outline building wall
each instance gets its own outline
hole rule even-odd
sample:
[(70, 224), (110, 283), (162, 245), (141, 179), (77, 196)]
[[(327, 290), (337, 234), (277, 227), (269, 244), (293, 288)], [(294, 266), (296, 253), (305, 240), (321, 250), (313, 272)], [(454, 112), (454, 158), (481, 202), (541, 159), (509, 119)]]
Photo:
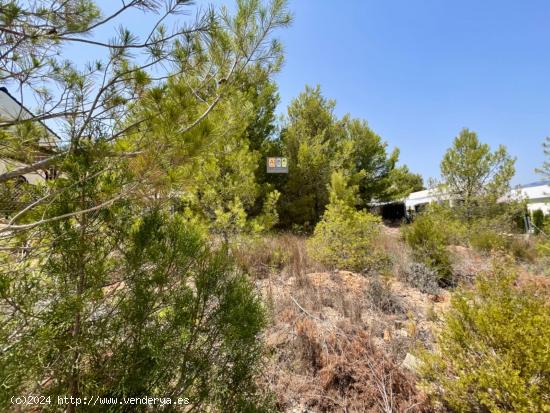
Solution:
[[(0, 88), (0, 122), (5, 122), (31, 118), (33, 114), (26, 108), (13, 96), (4, 88)], [(57, 146), (58, 138), (46, 125), (42, 123), (47, 133), (41, 138), (38, 144), (40, 149), (37, 157), (47, 156), (51, 155)], [(4, 158), (0, 160), (0, 174), (11, 171), (18, 168), (26, 166), (25, 164), (14, 159)], [(36, 184), (46, 179), (46, 171), (38, 171), (22, 175), (28, 183)], [(4, 127), (11, 128), (11, 126), (2, 126)]]
[[(528, 211), (533, 211), (540, 209), (546, 214), (550, 215), (550, 183), (544, 182), (516, 187), (498, 201), (503, 202), (514, 200), (526, 200)], [(404, 201), (407, 211), (412, 210), (419, 206), (442, 200), (447, 200), (450, 198), (445, 194), (440, 194), (435, 190), (425, 190), (416, 192), (410, 194)]]

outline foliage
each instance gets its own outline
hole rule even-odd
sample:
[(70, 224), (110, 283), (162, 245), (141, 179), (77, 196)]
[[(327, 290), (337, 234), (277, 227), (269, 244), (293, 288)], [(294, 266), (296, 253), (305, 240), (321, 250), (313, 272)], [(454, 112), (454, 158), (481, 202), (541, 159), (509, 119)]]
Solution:
[(450, 254), (446, 247), (451, 244), (456, 244), (464, 237), (465, 229), (452, 215), (452, 211), (445, 206), (431, 205), (427, 210), (419, 214), (411, 224), (402, 229), (403, 236), (406, 242), (412, 249), (415, 260), (426, 265), (436, 271), (439, 276), (439, 282), (442, 287), (449, 283), (452, 273)]
[(446, 153), (441, 163), (441, 172), (444, 183), (444, 189), (454, 199), (461, 202), (455, 209), (470, 222), (474, 217), (488, 215), (482, 211), (488, 207), (492, 207), (500, 197), (506, 194), (510, 187), (510, 181), (515, 172), (514, 164), (515, 160), (508, 155), (505, 147), (501, 145), (495, 152), (491, 152), (489, 145), (480, 143), (475, 132), (463, 129), (455, 139), (452, 146)]
[(331, 203), (335, 203), (339, 201), (350, 207), (354, 207), (360, 203), (359, 194), (359, 185), (352, 183), (350, 178), (342, 171), (334, 171), (331, 176), (329, 190), (329, 198)]
[(536, 245), (536, 250), (539, 256), (540, 256), (547, 259), (550, 258), (550, 239), (546, 238), (542, 238)]
[(306, 86), (305, 91), (292, 101), (288, 108), (288, 122), (281, 134), (281, 140), (288, 160), (290, 173), (281, 191), (283, 195), (281, 201), (281, 219), (284, 225), (297, 224), (306, 226), (315, 224), (321, 216), (328, 201), (328, 192), (327, 187), (331, 173), (331, 162), (334, 157), (336, 137), (338, 130), (334, 113), (335, 101), (325, 99), (321, 94), (320, 88), (311, 88)]
[(435, 295), (439, 293), (439, 276), (433, 269), (422, 263), (412, 263), (406, 270), (404, 275), (407, 283), (424, 293)]
[(385, 200), (400, 200), (407, 197), (410, 193), (423, 190), (425, 189), (422, 177), (420, 174), (415, 174), (409, 171), (409, 168), (405, 165), (395, 168), (390, 171), (389, 176), (390, 185), (381, 198)]
[(535, 252), (533, 243), (528, 240), (522, 235), (508, 233), (507, 228), (510, 228), (510, 223), (505, 224), (501, 221), (493, 219), (479, 219), (470, 225), (469, 230), (469, 242), (471, 246), (480, 251), (485, 253), (502, 252), (509, 254), (520, 260), (527, 261), (533, 261), (535, 258)]
[(526, 262), (534, 262), (537, 257), (537, 252), (535, 243), (531, 240), (523, 238), (512, 237), (509, 242), (507, 246), (509, 253), (514, 257), (519, 260)]
[(539, 234), (540, 232), (544, 227), (545, 219), (543, 211), (539, 209), (533, 211), (532, 216), (533, 223), (535, 227), (535, 234)]
[(359, 194), (363, 205), (370, 203), (374, 200), (385, 201), (401, 199), (413, 191), (423, 189), (422, 180), (419, 175), (411, 174), (406, 166), (396, 167), (400, 152), (397, 148), (388, 154), (386, 142), (369, 127), (366, 121), (345, 117), (343, 121), (345, 133), (345, 138), (341, 144), (341, 154), (343, 165), (352, 174), (359, 174)]
[(370, 129), (366, 121), (344, 116), (341, 120), (334, 115), (335, 102), (323, 96), (319, 87), (313, 88), (306, 86), (306, 90), (289, 104), (286, 122), (281, 132), (279, 149), (285, 153), (289, 160), (289, 174), (285, 182), (279, 182), (277, 187), (282, 194), (280, 214), (282, 225), (288, 227), (294, 224), (308, 227), (318, 222), (329, 200), (328, 188), (333, 172), (342, 171), (358, 189), (357, 204), (365, 206), (374, 200), (382, 200), (397, 199), (422, 186), (422, 181), (419, 175), (411, 174), (405, 166), (396, 167), (399, 152), (397, 149), (388, 154), (387, 145), (379, 136)]
[(506, 249), (507, 244), (507, 240), (500, 234), (493, 230), (489, 229), (481, 229), (472, 231), (470, 237), (470, 244), (476, 249), (480, 251), (488, 253), (497, 250), (502, 250)]
[(473, 291), (461, 291), (453, 297), (450, 311), (446, 314), (444, 326), (437, 339), (438, 353), (428, 352), (423, 353), (423, 374), (425, 385), (455, 411), (462, 412), (480, 411), (495, 412), (541, 412), (550, 410), (550, 401), (547, 396), (550, 392), (550, 361), (547, 344), (550, 340), (550, 311), (543, 298), (528, 290), (521, 290), (514, 286), (516, 275), (510, 262), (496, 262), (492, 271), (481, 276), (477, 280)]
[(389, 280), (375, 276), (370, 280), (366, 294), (367, 301), (376, 309), (388, 314), (405, 314), (405, 308), (401, 300), (392, 290), (391, 285)]
[[(150, 185), (165, 196), (178, 199), (180, 206), (201, 220), (213, 233), (222, 235), (226, 240), (233, 234), (250, 231), (260, 232), (268, 230), (278, 222), (277, 208), (278, 194), (269, 184), (261, 181), (260, 167), (264, 142), (260, 141), (257, 132), (269, 130), (271, 117), (264, 114), (271, 108), (258, 106), (265, 103), (256, 96), (239, 90), (240, 82), (233, 87), (227, 85), (224, 98), (195, 129), (182, 135), (178, 121), (182, 116), (180, 108), (185, 106), (190, 120), (205, 110), (202, 104), (196, 105), (195, 97), (186, 85), (197, 80), (187, 76), (170, 79), (162, 89), (146, 97), (134, 109), (136, 116), (141, 117), (153, 110), (162, 112), (160, 116), (150, 117), (146, 134), (133, 136), (124, 143), (133, 149), (137, 141), (142, 145), (147, 142), (147, 150), (142, 152), (132, 160), (132, 168)], [(248, 71), (257, 77), (269, 79), (269, 70), (255, 67)], [(258, 84), (255, 93), (262, 93), (261, 87), (267, 88), (270, 97), (273, 92), (272, 84), (265, 80), (263, 86)]]
[[(339, 199), (335, 188), (331, 188), (331, 200), (322, 219), (315, 228), (314, 234), (308, 242), (308, 249), (310, 256), (327, 266), (333, 268), (361, 271), (379, 268), (386, 260), (383, 252), (376, 247), (376, 240), (380, 232), (380, 219), (375, 216), (364, 211), (358, 211), (347, 203), (351, 199), (348, 192), (345, 199)], [(337, 177), (333, 183), (339, 182)], [(342, 176), (336, 173), (335, 177)]]
[(194, 174), (187, 182), (184, 192), (188, 206), (210, 224), (213, 232), (222, 233), (224, 237), (244, 231), (265, 232), (278, 223), (277, 203), (281, 194), (266, 182), (264, 153), (269, 149), (269, 139), (274, 129), (274, 108), (278, 99), (275, 87), (269, 77), (269, 72), (257, 66), (244, 73), (243, 77), (250, 76), (244, 84), (250, 88), (243, 93), (239, 88), (242, 84), (229, 91), (225, 101), (213, 112), (208, 121), (213, 142), (206, 151), (199, 154), (190, 162)]
[[(16, 134), (2, 146), (2, 157), (16, 150), (34, 163), (25, 168), (36, 172), (54, 164), (61, 172), (58, 178), (27, 189), (40, 194), (18, 211), (0, 229), (0, 339), (4, 343), (0, 357), (0, 404), (7, 410), (11, 394), (79, 396), (188, 396), (197, 411), (262, 411), (264, 403), (255, 385), (261, 351), (258, 337), (265, 323), (264, 311), (249, 281), (233, 267), (226, 250), (209, 248), (200, 220), (206, 216), (219, 232), (227, 236), (250, 224), (246, 211), (259, 197), (254, 173), (260, 158), (245, 141), (258, 110), (247, 91), (240, 93), (237, 85), (253, 62), (267, 79), (281, 65), (281, 45), (270, 36), (275, 28), (287, 25), (290, 19), (284, 1), (277, 0), (264, 4), (254, 0), (239, 1), (234, 16), (225, 9), (198, 11), (196, 22), (181, 18), (171, 33), (163, 22), (189, 6), (190, 2), (138, 0), (124, 3), (106, 17), (93, 1), (49, 1), (14, 3), (0, 11), (0, 50), (5, 58), (0, 63), (2, 77), (36, 99), (42, 109), (31, 120), (1, 119), (1, 126)], [(154, 28), (143, 42), (124, 27), (105, 45), (93, 33), (96, 28), (134, 8), (155, 14), (165, 5), (166, 13), (147, 20)], [(56, 119), (61, 140), (45, 161), (35, 161), (35, 140), (24, 145), (28, 123), (43, 129), (42, 119)], [(66, 46), (76, 43), (91, 47), (97, 60), (80, 67), (66, 61)], [(263, 231), (276, 221), (277, 192), (265, 190), (265, 214), (252, 225)], [(26, 172), (19, 170), (0, 173), (1, 184)], [(168, 214), (168, 209), (179, 204), (183, 213)], [(207, 193), (199, 193), (198, 182)]]
[(239, 241), (233, 243), (232, 253), (235, 257), (236, 264), (244, 271), (254, 277), (263, 278), (269, 276), (272, 271), (281, 271), (289, 261), (289, 254), (287, 246), (282, 241), (279, 236), (269, 236), (264, 235), (260, 236), (248, 236), (240, 237)]
[[(73, 391), (77, 394), (122, 397), (165, 396), (188, 397), (198, 410), (240, 411), (261, 402), (254, 383), (261, 352), (258, 335), (265, 324), (264, 311), (248, 280), (233, 269), (225, 251), (215, 251), (206, 246), (200, 235), (186, 219), (153, 211), (127, 225), (128, 211), (120, 206), (97, 218), (80, 223), (57, 222), (46, 229), (44, 235), (53, 242), (52, 252), (41, 264), (40, 276), (34, 266), (24, 262), (15, 264), (17, 269), (3, 276), (3, 297), (10, 297), (10, 303), (27, 308), (24, 314), (2, 314), (2, 336), (11, 336), (9, 349), (1, 356), (2, 406), (8, 407), (10, 395), (24, 392), (55, 397)], [(27, 295), (28, 282), (33, 282), (39, 290)]]
[(546, 137), (545, 141), (543, 143), (543, 151), (547, 158), (547, 159), (543, 164), (541, 168), (536, 169), (537, 172), (543, 176), (548, 179), (550, 179), (550, 137)]
[(543, 233), (539, 235), (539, 239), (537, 240), (536, 247), (537, 252), (540, 256), (545, 258), (550, 259), (550, 216), (546, 216), (543, 228)]

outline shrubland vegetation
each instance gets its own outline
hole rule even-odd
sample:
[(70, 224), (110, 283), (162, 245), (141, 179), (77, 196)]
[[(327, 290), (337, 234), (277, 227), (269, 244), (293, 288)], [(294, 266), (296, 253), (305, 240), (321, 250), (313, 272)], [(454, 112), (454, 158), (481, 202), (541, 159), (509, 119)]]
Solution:
[(320, 221), (316, 226), (308, 245), (311, 256), (328, 268), (336, 269), (341, 268), (350, 270), (367, 272), (380, 269), (384, 262), (384, 254), (377, 245), (377, 240), (381, 230), (381, 219), (363, 210), (356, 210), (355, 205), (359, 200), (357, 185), (349, 187), (346, 176), (341, 172), (336, 172), (332, 174), (329, 192), (330, 201)]
[[(463, 226), (460, 221), (454, 219), (450, 211), (441, 206), (429, 206), (429, 211), (421, 214), (415, 219), (413, 223), (403, 229), (403, 235), (406, 242), (412, 249), (415, 260), (431, 268), (436, 272), (438, 279), (438, 283), (446, 284), (450, 279), (452, 273), (450, 253), (447, 248), (448, 245), (460, 238), (463, 231)], [(451, 239), (455, 236), (455, 240)]]
[(533, 291), (519, 289), (514, 286), (517, 276), (510, 261), (503, 260), (495, 263), (491, 271), (478, 276), (474, 288), (460, 291), (453, 296), (450, 310), (446, 313), (443, 327), (437, 338), (438, 353), (424, 353), (422, 371), (426, 384), (454, 411), (465, 412), (478, 411), (501, 412), (544, 412), (550, 408), (550, 363), (547, 346), (550, 339), (550, 313), (545, 298)]
[(482, 252), (504, 251), (524, 260), (532, 260), (534, 251), (531, 243), (521, 240), (518, 236), (523, 230), (517, 221), (522, 221), (525, 207), (522, 201), (509, 199), (503, 201), (510, 189), (510, 181), (514, 172), (514, 160), (509, 157), (504, 147), (499, 147), (495, 152), (491, 152), (489, 146), (480, 142), (475, 133), (465, 129), (461, 132), (445, 155), (441, 163), (441, 168), (443, 181), (436, 188), (441, 199), (440, 203), (429, 205), (427, 209), (418, 215), (412, 224), (404, 228), (403, 235), (405, 240), (413, 250), (418, 260), (431, 267), (439, 273), (442, 279), (449, 276), (451, 268), (449, 245), (459, 245), (470, 246)]
[[(19, 184), (18, 206), (1, 225), (0, 340), (0, 410), (12, 410), (10, 398), (16, 395), (91, 397), (188, 397), (196, 411), (269, 411), (269, 399), (256, 385), (263, 352), (259, 337), (266, 323), (264, 307), (248, 278), (235, 267), (226, 246), (211, 237), (211, 233), (226, 240), (238, 231), (268, 229), (276, 220), (277, 192), (256, 181), (255, 172), (261, 159), (257, 149), (269, 128), (271, 77), (282, 59), (281, 46), (272, 36), (274, 30), (290, 23), (285, 2), (241, 1), (232, 16), (224, 9), (192, 9), (190, 2), (135, 0), (118, 5), (109, 15), (91, 0), (80, 1), (2, 2), (0, 9), (0, 73), (5, 84), (38, 107), (32, 119), (2, 119), (1, 157), (22, 159), (28, 165), (0, 173), (0, 181), (10, 183), (26, 172), (46, 169), (59, 171), (58, 178), (38, 185)], [(21, 135), (19, 125), (39, 124), (49, 119), (59, 136), (55, 151), (37, 157), (38, 141)], [(148, 13), (151, 32), (137, 35), (125, 27), (115, 30), (112, 24), (134, 9)], [(89, 50), (99, 60), (80, 65), (69, 61), (64, 53), (70, 44)], [(76, 411), (89, 408), (52, 404), (40, 409)], [(107, 32), (106, 41), (93, 30), (102, 27)], [(195, 10), (196, 18), (182, 18), (181, 13)], [(124, 405), (108, 407), (112, 411), (127, 410)], [(254, 216), (245, 212), (258, 205)], [(133, 406), (144, 411), (148, 406)]]
[[(239, 0), (233, 15), (225, 9), (194, 9), (188, 1), (131, 0), (109, 15), (92, 0), (48, 1), (25, 4), (7, 0), (0, 9), (0, 74), (4, 83), (34, 99), (37, 114), (30, 119), (0, 119), (0, 156), (25, 163), (0, 174), (6, 217), (0, 225), (0, 409), (11, 409), (10, 397), (18, 393), (49, 396), (188, 397), (193, 411), (253, 412), (279, 410), (372, 412), (489, 411), (548, 411), (549, 405), (548, 325), (550, 320), (545, 283), (536, 292), (529, 287), (529, 273), (550, 268), (550, 219), (537, 212), (532, 216), (538, 232), (528, 239), (521, 233), (525, 204), (506, 199), (515, 164), (503, 146), (493, 151), (471, 131), (463, 129), (441, 161), (440, 202), (429, 205), (398, 230), (386, 227), (370, 208), (377, 203), (399, 200), (424, 186), (421, 177), (398, 163), (399, 155), (361, 119), (335, 116), (336, 102), (322, 95), (321, 88), (307, 86), (289, 105), (281, 121), (276, 121), (277, 87), (272, 78), (282, 64), (282, 48), (272, 33), (291, 21), (284, 1)], [(139, 36), (122, 27), (111, 40), (103, 40), (94, 29), (114, 30), (111, 22), (134, 8), (149, 13), (152, 32)], [(100, 59), (81, 66), (67, 61), (64, 47), (75, 44), (94, 49)], [(45, 133), (41, 121), (48, 121), (60, 136), (55, 149), (45, 154), (38, 143)], [(266, 174), (266, 156), (287, 156), (289, 175)], [(46, 170), (58, 177), (32, 186), (21, 181), (25, 173)], [(495, 255), (509, 257), (482, 272)], [(195, 20), (180, 14), (195, 10)], [(540, 172), (550, 176), (548, 161)]]

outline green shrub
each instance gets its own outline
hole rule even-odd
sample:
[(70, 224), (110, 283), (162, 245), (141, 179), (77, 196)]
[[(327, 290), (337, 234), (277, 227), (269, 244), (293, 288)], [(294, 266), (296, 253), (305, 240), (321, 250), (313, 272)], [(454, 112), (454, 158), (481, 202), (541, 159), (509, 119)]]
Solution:
[(509, 254), (513, 256), (517, 259), (526, 262), (535, 262), (537, 254), (536, 244), (530, 240), (516, 237), (512, 237), (508, 242), (506, 247)]
[(536, 242), (535, 247), (539, 265), (541, 266), (541, 272), (547, 275), (550, 275), (550, 216), (547, 216), (545, 220), (544, 234), (540, 234)]
[(415, 260), (422, 263), (435, 270), (440, 277), (439, 282), (446, 285), (450, 280), (452, 273), (450, 255), (446, 247), (455, 239), (460, 237), (453, 233), (450, 222), (445, 220), (442, 214), (433, 212), (431, 208), (415, 218), (413, 223), (403, 228), (403, 235), (406, 242), (412, 249)]
[[(6, 255), (0, 256), (0, 265), (13, 264), (13, 271), (0, 274), (0, 293), (14, 301), (14, 310), (8, 312), (3, 300), (0, 315), (0, 341), (3, 345), (0, 360), (0, 411), (13, 411), (12, 395), (31, 393), (41, 398), (71, 395), (71, 380), (77, 379), (79, 394), (115, 397), (167, 397), (189, 397), (191, 410), (205, 412), (263, 412), (265, 393), (257, 385), (264, 354), (260, 337), (267, 323), (265, 307), (249, 278), (236, 269), (225, 248), (214, 248), (195, 226), (179, 215), (153, 209), (128, 223), (127, 210), (113, 208), (92, 217), (94, 225), (84, 228), (76, 222), (54, 221), (42, 227), (42, 232), (54, 250), (35, 264), (19, 264)], [(140, 412), (157, 410), (119, 405), (103, 409), (77, 407), (76, 411)], [(75, 293), (79, 274), (85, 275), (85, 292), (79, 296)], [(77, 316), (80, 321), (81, 335), (75, 337), (70, 331)], [(46, 405), (44, 411), (59, 411), (56, 407), (49, 409)], [(118, 245), (117, 253), (112, 253), (113, 245)]]
[(252, 236), (241, 236), (237, 241), (233, 243), (232, 253), (235, 258), (235, 262), (237, 266), (249, 274), (259, 278), (267, 277), (273, 271), (281, 271), (285, 265), (289, 263), (289, 252), (284, 242), (286, 236), (260, 236), (254, 235)]
[(423, 377), (423, 383), (430, 393), (442, 399), (453, 412), (550, 412), (550, 361), (548, 344), (550, 340), (550, 311), (543, 297), (539, 297), (531, 291), (514, 287), (516, 276), (511, 261), (495, 262), (492, 271), (478, 277), (473, 291), (461, 291), (453, 297), (450, 311), (444, 316), (444, 326), (437, 337), (437, 352), (425, 352), (421, 354), (422, 363), (420, 370)]
[(496, 250), (505, 250), (507, 246), (507, 240), (500, 234), (493, 230), (489, 229), (479, 229), (471, 231), (470, 242), (471, 246), (477, 250), (487, 253)]
[(317, 224), (313, 236), (307, 243), (308, 252), (311, 257), (329, 268), (359, 271), (378, 269), (386, 263), (387, 259), (382, 251), (378, 249), (375, 242), (381, 230), (380, 219), (375, 216), (364, 211), (359, 211), (341, 201), (334, 201), (329, 204), (321, 221)]
[(519, 260), (531, 262), (536, 259), (536, 251), (533, 243), (528, 240), (526, 240), (517, 235), (507, 236), (492, 229), (481, 229), (478, 227), (473, 227), (479, 229), (472, 229), (470, 232), (470, 245), (477, 250), (486, 253), (497, 251), (500, 251), (511, 255)]
[(535, 234), (539, 234), (541, 230), (542, 230), (544, 226), (545, 220), (544, 214), (542, 210), (539, 209), (532, 212), (532, 221), (535, 227)]
[(536, 245), (536, 250), (539, 256), (543, 258), (550, 258), (550, 239), (541, 239)]

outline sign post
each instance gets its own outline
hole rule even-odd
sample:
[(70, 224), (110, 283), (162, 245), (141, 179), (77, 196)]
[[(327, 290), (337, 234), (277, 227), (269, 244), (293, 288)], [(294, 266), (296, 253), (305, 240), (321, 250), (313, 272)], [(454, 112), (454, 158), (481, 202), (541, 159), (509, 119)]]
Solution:
[(268, 157), (267, 160), (267, 173), (288, 173), (288, 161), (286, 157)]

